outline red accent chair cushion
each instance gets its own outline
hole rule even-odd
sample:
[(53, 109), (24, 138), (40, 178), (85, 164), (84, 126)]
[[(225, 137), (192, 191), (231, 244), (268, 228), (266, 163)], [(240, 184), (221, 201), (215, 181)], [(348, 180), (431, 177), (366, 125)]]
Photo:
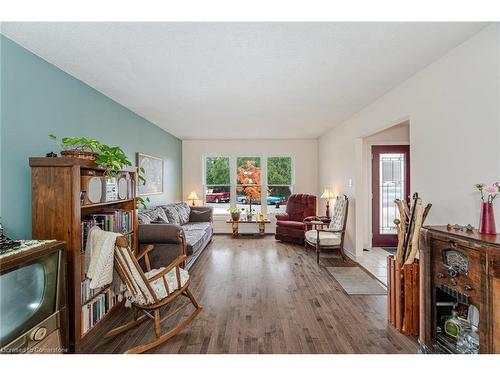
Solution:
[(306, 230), (303, 220), (312, 216), (316, 216), (317, 212), (317, 197), (313, 195), (303, 194), (294, 194), (289, 197), (286, 209), (286, 213), (280, 214), (276, 214), (277, 221), (275, 238), (278, 240), (295, 243), (302, 244), (304, 243), (305, 230)]

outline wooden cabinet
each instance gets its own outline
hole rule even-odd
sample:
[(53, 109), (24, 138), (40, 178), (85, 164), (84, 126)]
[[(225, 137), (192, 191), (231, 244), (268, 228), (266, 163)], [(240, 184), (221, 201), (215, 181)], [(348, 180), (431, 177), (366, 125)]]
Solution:
[(446, 336), (442, 331), (441, 327), (443, 320), (449, 312), (444, 305), (454, 304), (463, 313), (472, 305), (479, 309), (479, 327), (480, 353), (500, 353), (500, 235), (481, 235), (477, 231), (469, 232), (463, 230), (449, 229), (445, 226), (424, 227), (420, 233), (421, 240), (420, 269), (420, 330), (419, 341), (422, 352), (436, 352), (455, 353), (453, 340)]
[(57, 158), (29, 158), (32, 175), (32, 237), (38, 239), (55, 239), (65, 241), (67, 246), (69, 328), (69, 337), (70, 349), (78, 352), (83, 350), (104, 321), (108, 319), (121, 304), (109, 304), (109, 293), (102, 298), (109, 307), (105, 309), (99, 306), (100, 316), (97, 323), (86, 329), (82, 321), (85, 316), (82, 307), (94, 302), (96, 296), (106, 293), (106, 288), (95, 292), (96, 294), (85, 300), (82, 296), (82, 284), (85, 280), (85, 259), (82, 238), (82, 220), (87, 217), (100, 214), (105, 210), (109, 212), (120, 211), (127, 212), (127, 221), (129, 229), (123, 234), (128, 236), (133, 250), (137, 249), (137, 223), (135, 189), (137, 181), (137, 168), (129, 168), (122, 173), (135, 183), (125, 199), (87, 204), (81, 187), (82, 176), (88, 175), (103, 176), (103, 171), (92, 161), (74, 158), (59, 157)]
[[(491, 339), (490, 345), (491, 349), (491, 353), (500, 353), (500, 254), (496, 254), (489, 256), (488, 277), (488, 297), (491, 302), (491, 308), (489, 311), (489, 318), (492, 322), (491, 327), (491, 331), (489, 335)], [(500, 249), (497, 251), (500, 253)]]

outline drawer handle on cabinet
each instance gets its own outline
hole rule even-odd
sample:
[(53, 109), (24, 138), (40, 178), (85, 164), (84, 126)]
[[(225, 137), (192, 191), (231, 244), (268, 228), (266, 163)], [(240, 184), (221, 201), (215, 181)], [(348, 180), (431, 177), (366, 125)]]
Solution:
[(469, 285), (465, 284), (467, 285), (464, 285), (464, 289), (467, 291), (472, 291), (473, 289), (473, 287)]
[(452, 241), (449, 242), (451, 247), (456, 249), (458, 246), (456, 242)]

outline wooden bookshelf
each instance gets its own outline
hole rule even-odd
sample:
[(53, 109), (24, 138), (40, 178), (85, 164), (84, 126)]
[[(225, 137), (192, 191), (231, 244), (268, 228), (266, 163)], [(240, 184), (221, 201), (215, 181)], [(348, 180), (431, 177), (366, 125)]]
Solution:
[[(123, 234), (132, 236), (131, 244), (134, 251), (138, 248), (137, 229), (137, 218), (135, 190), (131, 198), (109, 202), (82, 205), (80, 184), (82, 171), (93, 170), (96, 175), (103, 175), (104, 170), (91, 161), (73, 158), (51, 158), (35, 157), (29, 159), (32, 177), (32, 237), (36, 239), (55, 239), (67, 242), (68, 293), (70, 350), (81, 352), (85, 350), (85, 346), (110, 316), (123, 305), (123, 302), (114, 304), (98, 322), (84, 334), (82, 334), (82, 306), (96, 298), (100, 294), (105, 293), (108, 288), (104, 286), (98, 294), (85, 301), (82, 305), (81, 284), (85, 279), (84, 262), (85, 258), (81, 244), (81, 225), (82, 219), (93, 214), (99, 214), (103, 209), (110, 210), (122, 210), (131, 212), (130, 229)], [(127, 168), (122, 171), (129, 174), (137, 187), (137, 168)]]

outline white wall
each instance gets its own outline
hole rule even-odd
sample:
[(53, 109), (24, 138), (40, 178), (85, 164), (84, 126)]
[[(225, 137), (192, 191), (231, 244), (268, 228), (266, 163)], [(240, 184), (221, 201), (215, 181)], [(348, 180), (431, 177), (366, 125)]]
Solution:
[[(411, 168), (411, 188), (434, 205), (426, 224), (469, 223), (478, 226), (480, 206), (479, 194), (474, 191), (473, 184), (479, 182), (492, 182), (500, 180), (500, 24), (492, 24), (349, 119), (322, 136), (319, 143), (320, 186), (332, 185), (336, 191), (347, 193), (352, 199), (346, 239), (347, 250), (360, 256), (362, 252), (364, 234), (358, 229), (363, 227), (364, 217), (367, 213), (356, 207), (358, 202), (366, 199), (361, 182), (363, 174), (363, 137), (406, 120), (410, 120)], [(500, 219), (499, 198), (496, 203), (497, 218)], [(347, 183), (352, 177), (354, 183), (350, 188)], [(497, 232), (500, 227), (497, 221)]]
[[(200, 199), (203, 195), (203, 159), (205, 155), (238, 156), (258, 156), (289, 155), (293, 157), (294, 171), (294, 193), (301, 193), (318, 194), (318, 140), (304, 140), (185, 140), (182, 147), (183, 159), (183, 196), (185, 200), (190, 191), (195, 191)], [(231, 225), (224, 223), (230, 214), (215, 217), (214, 230), (218, 233), (231, 233)], [(267, 226), (266, 232), (274, 234), (274, 218), (270, 217), (272, 224)], [(242, 226), (242, 232), (249, 228)]]

